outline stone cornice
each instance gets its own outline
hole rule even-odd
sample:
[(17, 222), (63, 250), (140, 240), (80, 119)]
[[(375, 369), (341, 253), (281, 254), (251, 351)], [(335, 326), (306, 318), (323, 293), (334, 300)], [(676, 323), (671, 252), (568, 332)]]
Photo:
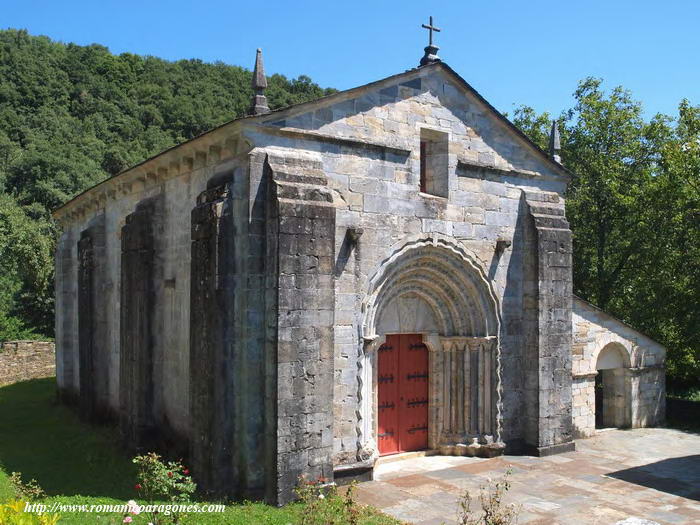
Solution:
[(625, 369), (635, 374), (640, 374), (649, 371), (662, 370), (665, 368), (663, 364), (657, 364), (653, 365), (636, 367), (632, 367)]
[[(665, 366), (662, 364), (658, 364), (654, 365), (637, 367), (626, 367), (623, 369), (629, 373), (636, 374), (640, 374), (648, 371), (663, 370)], [(594, 371), (592, 372), (588, 372), (576, 374), (577, 373), (572, 373), (572, 379), (576, 380), (591, 379), (595, 378), (598, 375), (599, 371)]]
[[(558, 177), (548, 176), (537, 172), (520, 170), (499, 168), (494, 166), (464, 159), (465, 158), (457, 158), (457, 177), (470, 177), (472, 176), (463, 172), (469, 170), (476, 170), (503, 177), (512, 177), (546, 180), (562, 180)], [(481, 177), (472, 177), (475, 178), (483, 178)]]
[(219, 162), (235, 156), (243, 150), (244, 146), (237, 135), (239, 128), (238, 123), (233, 123), (229, 126), (224, 126), (190, 141), (165, 151), (127, 170), (105, 180), (81, 193), (52, 213), (53, 217), (62, 229), (73, 221), (79, 220), (100, 209), (104, 208), (108, 200), (117, 199), (138, 191), (143, 191), (161, 184), (167, 180)]
[(369, 141), (364, 139), (340, 137), (326, 134), (317, 131), (291, 127), (277, 127), (258, 125), (254, 126), (250, 125), (249, 129), (266, 134), (296, 139), (306, 140), (348, 147), (358, 149), (363, 149), (383, 153), (389, 153), (398, 156), (408, 156), (411, 152), (410, 150), (386, 144)]
[(583, 373), (577, 374), (572, 374), (572, 379), (576, 380), (591, 379), (595, 378), (598, 374), (597, 370), (594, 372)]

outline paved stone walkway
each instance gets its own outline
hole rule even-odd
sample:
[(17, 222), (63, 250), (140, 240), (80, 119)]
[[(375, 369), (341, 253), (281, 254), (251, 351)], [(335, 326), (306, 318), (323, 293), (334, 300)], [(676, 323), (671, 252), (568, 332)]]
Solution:
[[(359, 502), (370, 504), (403, 521), (423, 525), (456, 524), (459, 497), (467, 489), (471, 492), (477, 509), (479, 487), (490, 479), (499, 479), (510, 466), (512, 485), (505, 501), (521, 505), (518, 523), (531, 525), (582, 524), (611, 525), (630, 518), (646, 519), (661, 524), (700, 524), (700, 435), (667, 429), (604, 430), (591, 438), (577, 441), (575, 452), (541, 458), (525, 456), (507, 456), (491, 459), (432, 456), (385, 463), (375, 470), (375, 480), (358, 485), (357, 494)], [(634, 519), (626, 523), (641, 523)]]

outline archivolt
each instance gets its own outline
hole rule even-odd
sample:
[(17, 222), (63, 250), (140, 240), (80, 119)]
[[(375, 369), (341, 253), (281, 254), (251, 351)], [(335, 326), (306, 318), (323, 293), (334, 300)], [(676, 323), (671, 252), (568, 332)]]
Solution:
[(376, 338), (376, 324), (384, 308), (396, 298), (412, 293), (422, 297), (432, 308), (445, 336), (498, 336), (499, 314), (497, 299), (481, 266), (462, 246), (447, 237), (435, 236), (408, 242), (400, 246), (380, 266), (370, 281), (368, 293), (363, 304), (363, 332), (366, 339)]

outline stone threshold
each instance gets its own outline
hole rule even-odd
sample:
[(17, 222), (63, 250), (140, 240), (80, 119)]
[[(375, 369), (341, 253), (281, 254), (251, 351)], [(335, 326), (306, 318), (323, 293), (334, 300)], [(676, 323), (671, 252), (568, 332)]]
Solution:
[(377, 457), (374, 466), (376, 468), (382, 465), (388, 464), (400, 461), (413, 459), (423, 457), (435, 456), (440, 454), (438, 450), (428, 449), (426, 450), (412, 451)]
[(616, 427), (607, 427), (603, 428), (596, 428), (595, 430), (595, 434), (597, 434), (611, 431), (616, 430), (621, 430), (620, 428)]

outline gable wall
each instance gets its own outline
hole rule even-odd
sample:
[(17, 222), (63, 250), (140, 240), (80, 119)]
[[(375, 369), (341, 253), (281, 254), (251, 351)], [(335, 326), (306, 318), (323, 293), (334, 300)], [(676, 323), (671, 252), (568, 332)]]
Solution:
[[(270, 131), (253, 126), (243, 130), (246, 137), (258, 147), (280, 157), (296, 158), (300, 151), (320, 163), (336, 196), (336, 277), (335, 314), (334, 459), (337, 464), (355, 463), (373, 452), (362, 420), (373, 415), (362, 414), (362, 373), (361, 306), (370, 280), (379, 267), (403, 242), (437, 235), (455, 239), (475, 255), (495, 288), (502, 311), (501, 354), (503, 393), (503, 441), (523, 437), (523, 335), (526, 330), (537, 331), (536, 319), (523, 319), (523, 294), (526, 208), (523, 193), (563, 193), (566, 183), (514, 139), (513, 134), (491, 116), (475, 98), (468, 99), (441, 76), (415, 79), (305, 114), (270, 122)], [(419, 136), (423, 125), (449, 133), (449, 199), (419, 193)], [(309, 134), (284, 135), (287, 127), (352, 139), (360, 142), (328, 141)], [(361, 228), (363, 232), (357, 249), (349, 249), (346, 238), (347, 228)], [(500, 257), (494, 251), (499, 237), (513, 243)], [(529, 171), (541, 170), (545, 175), (515, 173), (514, 169)], [(531, 441), (537, 446), (537, 424)]]
[(399, 79), (347, 96), (342, 101), (299, 114), (276, 119), (271, 115), (265, 125), (318, 131), (324, 134), (347, 138), (362, 139), (404, 149), (415, 149), (416, 133), (422, 127), (450, 133), (450, 165), (454, 168), (457, 160), (505, 170), (514, 170), (564, 180), (558, 171), (498, 117), (476, 96), (462, 87), (452, 76), (439, 69), (430, 68), (416, 70)]

